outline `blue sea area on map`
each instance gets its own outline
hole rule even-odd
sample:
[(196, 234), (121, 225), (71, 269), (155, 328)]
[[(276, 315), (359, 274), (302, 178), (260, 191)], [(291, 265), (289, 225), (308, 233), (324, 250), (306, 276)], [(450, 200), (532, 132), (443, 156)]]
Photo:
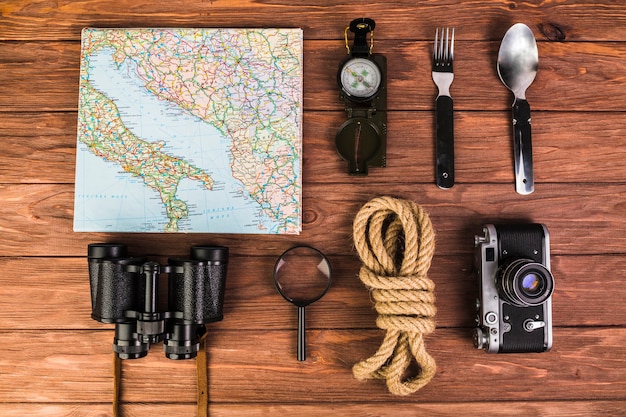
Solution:
[[(163, 151), (169, 155), (180, 158), (208, 173), (215, 181), (214, 190), (205, 190), (200, 182), (187, 179), (181, 181), (176, 196), (188, 205), (189, 217), (181, 220), (178, 225), (180, 232), (253, 233), (277, 233), (279, 224), (266, 216), (257, 202), (252, 200), (239, 181), (233, 178), (230, 166), (230, 139), (223, 136), (216, 128), (196, 117), (185, 112), (174, 104), (160, 99), (148, 92), (135, 70), (133, 62), (128, 60), (119, 67), (112, 61), (112, 50), (106, 49), (90, 56), (91, 68), (89, 78), (93, 86), (115, 102), (125, 125), (141, 140), (165, 143)], [(117, 162), (108, 162), (90, 153), (84, 144), (79, 142), (78, 152), (82, 152), (77, 160), (75, 223), (75, 231), (163, 232), (168, 221), (163, 204), (157, 191), (150, 189), (141, 179), (124, 172)]]

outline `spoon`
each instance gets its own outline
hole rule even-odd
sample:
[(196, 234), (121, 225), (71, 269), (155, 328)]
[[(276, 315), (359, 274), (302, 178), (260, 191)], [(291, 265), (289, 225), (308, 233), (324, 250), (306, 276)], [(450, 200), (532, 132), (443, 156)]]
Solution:
[(515, 97), (513, 105), (514, 147), (515, 178), (516, 190), (519, 194), (531, 194), (534, 190), (534, 183), (532, 153), (531, 124), (530, 107), (526, 99), (526, 90), (534, 80), (538, 66), (538, 49), (533, 33), (527, 26), (522, 23), (518, 23), (509, 28), (502, 40), (498, 55), (497, 68), (500, 79), (507, 88), (512, 91)]

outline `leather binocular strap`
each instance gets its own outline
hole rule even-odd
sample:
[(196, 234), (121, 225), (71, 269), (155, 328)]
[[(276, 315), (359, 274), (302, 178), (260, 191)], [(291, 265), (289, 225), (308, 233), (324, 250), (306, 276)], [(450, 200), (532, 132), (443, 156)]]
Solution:
[(118, 356), (116, 352), (113, 352), (113, 370), (114, 376), (113, 399), (113, 417), (120, 417), (119, 408), (119, 404), (121, 385), (121, 364), (122, 360)]
[[(208, 417), (208, 368), (206, 348), (206, 331), (201, 337), (199, 350), (196, 358), (197, 386), (197, 417)], [(114, 376), (113, 399), (112, 405), (113, 409), (113, 417), (121, 417), (120, 410), (121, 378), (121, 367), (122, 361), (114, 351), (113, 356), (113, 370)]]
[(199, 350), (196, 358), (197, 376), (197, 417), (208, 417), (208, 366), (206, 346), (207, 331), (201, 337)]

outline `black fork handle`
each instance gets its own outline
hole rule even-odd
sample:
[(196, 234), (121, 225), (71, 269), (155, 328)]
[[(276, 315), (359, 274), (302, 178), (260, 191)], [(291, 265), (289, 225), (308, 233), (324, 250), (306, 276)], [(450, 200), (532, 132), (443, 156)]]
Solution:
[(455, 181), (454, 168), (454, 131), (453, 108), (453, 99), (448, 96), (439, 96), (436, 100), (436, 178), (437, 186), (443, 189), (447, 189), (453, 186)]

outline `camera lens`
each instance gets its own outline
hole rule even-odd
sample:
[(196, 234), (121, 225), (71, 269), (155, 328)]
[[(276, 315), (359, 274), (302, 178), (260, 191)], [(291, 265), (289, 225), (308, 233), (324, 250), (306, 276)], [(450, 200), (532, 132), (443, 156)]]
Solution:
[(507, 263), (500, 269), (496, 282), (502, 296), (511, 303), (520, 306), (534, 306), (542, 304), (551, 296), (554, 286), (554, 282), (553, 277), (549, 270), (542, 264), (526, 259), (518, 259), (512, 262)]
[(521, 278), (521, 283), (522, 289), (524, 293), (530, 296), (534, 296), (541, 292), (544, 286), (544, 282), (538, 274), (534, 273), (530, 273)]

